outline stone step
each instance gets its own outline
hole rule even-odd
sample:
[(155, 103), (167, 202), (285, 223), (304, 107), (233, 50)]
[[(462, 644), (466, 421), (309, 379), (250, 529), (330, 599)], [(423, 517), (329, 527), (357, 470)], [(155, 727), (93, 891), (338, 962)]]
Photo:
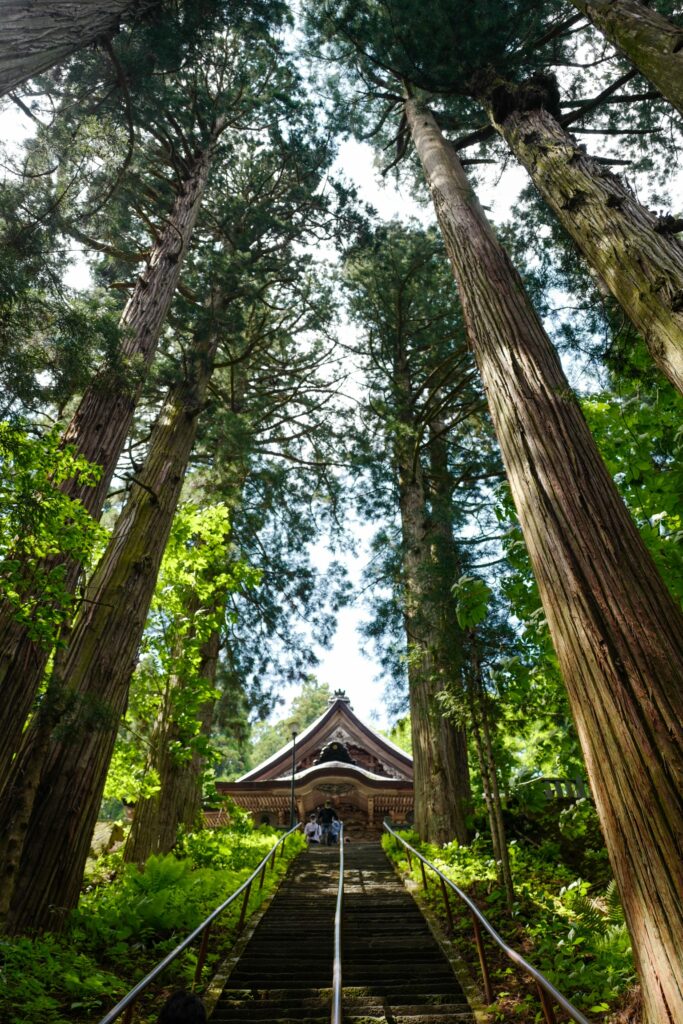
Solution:
[[(379, 844), (353, 844), (345, 848), (346, 861), (342, 956), (344, 1024), (445, 1024), (446, 1018), (462, 1024), (473, 1019), (461, 988), (414, 901), (399, 882)], [(297, 860), (247, 944), (211, 1017), (218, 1024), (329, 1024), (333, 946), (333, 926), (338, 880), (338, 850), (311, 850)]]

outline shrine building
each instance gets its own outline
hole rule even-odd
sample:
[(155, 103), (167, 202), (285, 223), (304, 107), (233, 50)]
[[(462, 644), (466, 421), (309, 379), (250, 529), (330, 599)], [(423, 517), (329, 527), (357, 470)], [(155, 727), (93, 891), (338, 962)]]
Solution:
[(379, 833), (384, 819), (389, 818), (396, 823), (411, 822), (413, 813), (413, 762), (409, 755), (365, 724), (355, 715), (344, 691), (339, 690), (334, 693), (325, 712), (284, 747), (234, 782), (218, 782), (216, 788), (252, 813), (256, 824), (288, 825), (290, 821), (292, 793), (292, 762), (294, 758), (294, 800), (298, 820), (304, 820), (328, 799), (344, 823), (346, 835), (352, 838)]

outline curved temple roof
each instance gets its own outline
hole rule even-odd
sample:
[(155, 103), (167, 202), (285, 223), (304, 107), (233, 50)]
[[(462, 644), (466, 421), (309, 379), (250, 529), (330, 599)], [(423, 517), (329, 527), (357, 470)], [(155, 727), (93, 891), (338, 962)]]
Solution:
[[(327, 710), (296, 737), (296, 763), (304, 761), (331, 742), (337, 741), (363, 749), (381, 764), (384, 774), (379, 774), (361, 766), (338, 761), (326, 761), (322, 764), (314, 764), (295, 772), (295, 779), (302, 780), (322, 770), (327, 774), (343, 769), (345, 774), (357, 774), (368, 781), (378, 781), (403, 780), (413, 782), (413, 765), (411, 757), (385, 737), (372, 730), (356, 716), (351, 708), (349, 699), (343, 691), (336, 691)], [(276, 753), (242, 776), (232, 785), (291, 779), (292, 740)]]

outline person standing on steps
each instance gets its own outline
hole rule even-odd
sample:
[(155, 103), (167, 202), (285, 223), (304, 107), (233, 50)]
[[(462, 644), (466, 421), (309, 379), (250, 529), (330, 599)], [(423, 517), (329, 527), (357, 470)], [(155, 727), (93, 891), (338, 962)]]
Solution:
[(338, 820), (338, 816), (332, 807), (328, 799), (318, 816), (318, 822), (321, 828), (321, 843), (324, 845), (330, 845), (330, 828), (331, 824), (334, 820)]
[(319, 844), (321, 836), (321, 829), (316, 819), (316, 814), (312, 813), (304, 828), (304, 835), (309, 845), (314, 844)]

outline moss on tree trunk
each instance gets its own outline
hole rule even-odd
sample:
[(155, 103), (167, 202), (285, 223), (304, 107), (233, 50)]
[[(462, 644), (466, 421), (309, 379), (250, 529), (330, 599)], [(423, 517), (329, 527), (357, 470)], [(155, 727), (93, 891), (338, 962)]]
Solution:
[[(638, 203), (634, 195), (618, 177), (591, 158), (546, 109), (512, 110), (499, 120), (495, 102), (488, 104), (489, 115), (495, 128), (504, 138), (519, 161), (525, 166), (538, 190), (644, 339), (655, 363), (677, 390), (683, 394), (683, 244), (673, 235), (661, 231), (661, 220)], [(512, 94), (510, 106), (514, 107), (514, 87), (508, 87), (505, 92)]]
[(593, 23), (595, 27), (627, 57), (643, 75), (653, 83), (683, 116), (683, 29), (639, 0), (571, 0), (572, 4)]

